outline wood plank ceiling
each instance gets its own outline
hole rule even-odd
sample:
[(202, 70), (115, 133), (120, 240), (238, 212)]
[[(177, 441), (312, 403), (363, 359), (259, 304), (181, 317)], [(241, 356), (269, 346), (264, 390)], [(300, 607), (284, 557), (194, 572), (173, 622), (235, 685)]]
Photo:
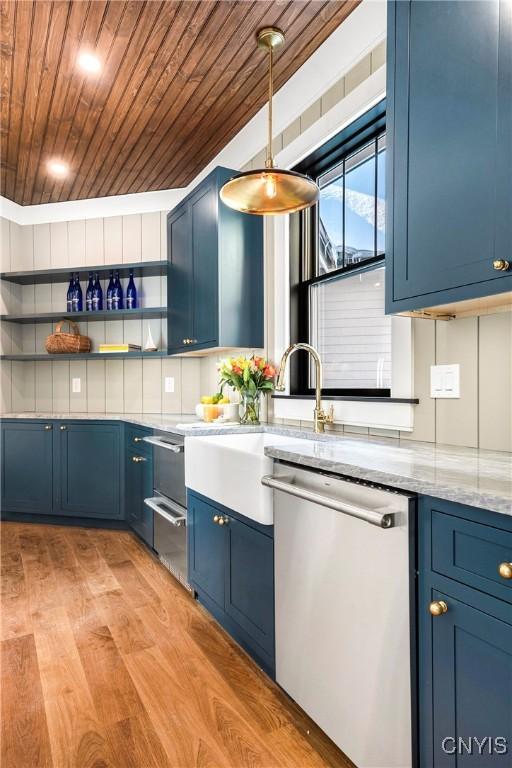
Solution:
[[(1, 0), (1, 194), (23, 205), (106, 196), (185, 186), (265, 104), (267, 89), (266, 55), (255, 47), (255, 33), (261, 26), (278, 25), (286, 34), (286, 47), (276, 56), (275, 85), (280, 88), (356, 6), (360, 0), (240, 0), (92, 1)], [(77, 56), (83, 51), (96, 53), (102, 63), (102, 72), (93, 76), (77, 68)], [(70, 173), (65, 179), (56, 179), (47, 172), (47, 162), (55, 158), (69, 165)]]

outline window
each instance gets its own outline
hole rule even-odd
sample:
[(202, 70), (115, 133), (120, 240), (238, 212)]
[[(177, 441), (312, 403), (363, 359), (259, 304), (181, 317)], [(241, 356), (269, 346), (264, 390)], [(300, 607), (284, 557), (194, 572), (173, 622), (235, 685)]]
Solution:
[[(317, 348), (323, 361), (323, 393), (328, 396), (391, 396), (391, 318), (385, 315), (384, 287), (385, 191), (385, 103), (381, 102), (302, 163), (298, 169), (316, 178), (320, 191), (318, 205), (291, 217), (291, 319), (292, 341), (307, 341)], [(315, 385), (313, 366), (306, 355), (298, 353), (292, 366), (291, 395), (311, 395)]]

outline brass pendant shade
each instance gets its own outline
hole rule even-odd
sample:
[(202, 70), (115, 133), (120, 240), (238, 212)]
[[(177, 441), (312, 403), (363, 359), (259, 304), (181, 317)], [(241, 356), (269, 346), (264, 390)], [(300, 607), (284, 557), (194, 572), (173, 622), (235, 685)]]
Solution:
[(284, 35), (280, 30), (270, 27), (259, 31), (257, 37), (258, 46), (267, 49), (269, 53), (269, 97), (267, 157), (264, 168), (238, 174), (227, 182), (220, 191), (220, 197), (226, 205), (241, 212), (260, 215), (272, 215), (292, 213), (313, 205), (318, 200), (319, 190), (315, 182), (304, 175), (275, 167), (272, 152), (272, 108), (273, 86), (273, 50), (284, 43)]

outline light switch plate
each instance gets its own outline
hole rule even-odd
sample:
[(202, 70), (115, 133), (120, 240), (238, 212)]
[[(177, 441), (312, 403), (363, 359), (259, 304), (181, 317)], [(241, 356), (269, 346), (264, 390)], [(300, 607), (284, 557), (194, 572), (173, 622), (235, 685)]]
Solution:
[(81, 391), (81, 379), (79, 378), (72, 378), (72, 392), (75, 393), (80, 393)]
[(169, 393), (170, 394), (174, 393), (175, 389), (175, 382), (174, 377), (165, 377), (165, 393)]
[(460, 364), (450, 364), (448, 365), (435, 365), (430, 367), (431, 377), (431, 398), (445, 398), (449, 399), (454, 398), (460, 398)]

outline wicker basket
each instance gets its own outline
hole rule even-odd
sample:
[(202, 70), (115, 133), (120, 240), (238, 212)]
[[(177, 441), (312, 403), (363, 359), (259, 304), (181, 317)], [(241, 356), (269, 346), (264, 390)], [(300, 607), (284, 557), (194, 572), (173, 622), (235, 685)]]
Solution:
[[(90, 352), (91, 346), (91, 341), (89, 337), (80, 335), (78, 325), (74, 321), (67, 319), (62, 319), (57, 325), (54, 333), (47, 336), (45, 344), (46, 351), (51, 354), (78, 353), (85, 353)], [(71, 329), (71, 333), (62, 331), (62, 327), (67, 322)]]

